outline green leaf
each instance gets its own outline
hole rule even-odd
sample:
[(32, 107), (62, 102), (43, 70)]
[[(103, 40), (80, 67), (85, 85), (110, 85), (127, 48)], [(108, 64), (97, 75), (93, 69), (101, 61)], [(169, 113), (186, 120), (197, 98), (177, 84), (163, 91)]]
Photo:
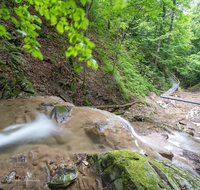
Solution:
[(65, 26), (65, 30), (67, 31), (71, 28), (69, 26)]
[(88, 43), (88, 47), (91, 48), (93, 48), (95, 46), (93, 42), (89, 41)]
[(56, 27), (59, 32), (62, 33), (64, 32), (63, 25), (61, 21), (57, 24), (57, 26)]
[(76, 11), (74, 15), (73, 13), (73, 17), (74, 21), (79, 21), (81, 18), (78, 12)]
[(21, 30), (15, 30), (18, 32), (26, 36), (27, 36), (27, 33)]
[(31, 48), (31, 46), (27, 44), (23, 46), (23, 48), (27, 48), (27, 49)]
[(44, 13), (46, 19), (49, 20), (50, 19), (50, 15), (48, 10), (45, 10)]
[(26, 51), (30, 53), (31, 51), (32, 53), (32, 47), (30, 45), (26, 44), (22, 47), (26, 49)]
[(15, 24), (17, 28), (18, 26), (19, 28), (20, 24), (14, 17), (11, 17), (11, 19)]
[(88, 60), (90, 61), (87, 61), (87, 66), (89, 67), (93, 65), (92, 60)]
[(75, 44), (77, 40), (77, 36), (76, 35), (72, 35), (70, 38), (70, 42), (71, 44)]
[[(34, 21), (35, 19), (38, 23), (42, 23), (41, 19), (35, 15), (32, 17), (34, 17)], [(42, 16), (43, 16), (43, 15), (42, 14)]]
[(15, 0), (16, 3), (20, 3), (22, 1), (20, 0)]
[(66, 57), (68, 57), (72, 55), (73, 48), (70, 46), (65, 53)]
[(72, 51), (73, 58), (74, 57), (78, 56), (77, 55), (77, 50), (74, 48)]
[(86, 0), (80, 0), (80, 1), (84, 6), (86, 4)]
[(50, 17), (51, 21), (51, 24), (52, 26), (57, 24), (57, 18), (53, 15), (51, 13), (51, 19)]
[(0, 36), (1, 36), (6, 34), (6, 30), (1, 24), (0, 26)]
[(10, 17), (10, 15), (5, 15), (7, 16), (3, 16), (2, 19), (9, 19)]
[(79, 73), (83, 67), (79, 64), (73, 64), (74, 70)]
[(43, 58), (43, 57), (40, 51), (38, 50), (34, 50), (32, 53), (33, 56), (42, 60)]
[(0, 9), (0, 14), (9, 15), (9, 11), (6, 9)]

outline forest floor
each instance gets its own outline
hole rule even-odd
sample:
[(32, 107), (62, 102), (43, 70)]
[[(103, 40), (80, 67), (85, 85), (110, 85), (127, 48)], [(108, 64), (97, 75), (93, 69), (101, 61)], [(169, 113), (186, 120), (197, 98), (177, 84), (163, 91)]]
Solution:
[[(7, 80), (7, 83), (18, 80), (19, 76), (24, 77), (29, 80), (33, 85), (35, 92), (41, 95), (52, 95), (59, 96), (58, 88), (69, 97), (69, 101), (73, 103), (78, 106), (91, 105), (120, 104), (124, 104), (124, 100), (122, 94), (116, 85), (112, 85), (111, 95), (109, 99), (111, 77), (111, 73), (102, 71), (101, 67), (104, 65), (100, 62), (97, 56), (94, 52), (93, 55), (97, 62), (99, 67), (96, 71), (90, 68), (87, 68), (86, 79), (86, 86), (85, 90), (82, 89), (83, 73), (82, 69), (80, 73), (76, 73), (72, 67), (72, 59), (66, 58), (65, 53), (69, 45), (68, 43), (68, 39), (62, 35), (57, 34), (54, 28), (48, 23), (46, 22), (43, 23), (42, 28), (39, 32), (38, 41), (41, 45), (41, 50), (44, 59), (42, 60), (35, 58), (29, 53), (21, 51), (22, 55), (21, 56), (24, 60), (20, 67), (16, 67), (16, 63), (8, 61), (9, 53), (4, 50), (0, 50), (0, 61), (2, 61), (6, 64), (0, 64), (0, 80)], [(90, 34), (90, 38), (95, 44), (95, 40), (96, 40), (92, 34)], [(24, 45), (24, 41), (20, 41), (20, 48)]]

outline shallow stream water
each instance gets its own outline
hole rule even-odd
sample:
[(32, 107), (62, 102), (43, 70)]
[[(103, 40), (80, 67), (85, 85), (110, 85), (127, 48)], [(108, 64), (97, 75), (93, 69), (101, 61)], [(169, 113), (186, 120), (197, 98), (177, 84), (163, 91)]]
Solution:
[[(24, 100), (14, 100), (5, 102), (4, 106), (0, 110), (0, 114), (4, 114), (5, 116), (0, 115), (2, 122), (0, 125), (0, 152), (1, 150), (0, 160), (2, 161), (16, 154), (35, 149), (36, 145), (46, 145), (53, 150), (58, 150), (62, 152), (77, 153), (87, 153), (104, 152), (117, 149), (125, 149), (125, 148), (144, 154), (148, 154), (149, 156), (159, 160), (168, 160), (160, 155), (159, 151), (171, 151), (174, 155), (172, 163), (189, 169), (198, 175), (194, 170), (193, 164), (191, 160), (183, 155), (183, 151), (186, 150), (200, 154), (200, 143), (186, 135), (175, 131), (166, 139), (160, 134), (156, 133), (146, 136), (140, 136), (135, 132), (134, 127), (128, 121), (121, 117), (110, 113), (111, 112), (88, 108), (77, 108), (72, 111), (71, 117), (65, 124), (58, 124), (43, 113), (38, 113), (36, 108), (43, 101), (50, 101), (50, 99), (38, 98), (34, 99), (26, 100), (22, 102)], [(87, 131), (92, 129), (96, 122), (106, 122), (108, 123), (104, 133), (102, 132), (99, 136), (95, 136), (91, 137)], [(56, 104), (62, 103), (61, 101), (57, 101), (51, 100)], [(95, 141), (95, 137), (99, 137), (99, 142)], [(19, 107), (19, 104), (21, 108), (17, 114), (16, 111)], [(9, 108), (13, 113), (13, 119), (12, 117), (12, 113), (5, 111), (9, 111)], [(8, 123), (12, 123), (12, 125), (7, 125)], [(19, 118), (24, 118), (20, 120)]]

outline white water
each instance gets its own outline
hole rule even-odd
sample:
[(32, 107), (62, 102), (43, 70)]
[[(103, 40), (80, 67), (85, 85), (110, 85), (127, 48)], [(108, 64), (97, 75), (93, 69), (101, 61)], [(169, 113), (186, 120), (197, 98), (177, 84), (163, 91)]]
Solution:
[(58, 133), (59, 130), (53, 122), (53, 121), (48, 118), (45, 114), (39, 113), (41, 114), (37, 114), (36, 119), (32, 122), (30, 123), (13, 125), (9, 126), (3, 130), (3, 133), (0, 133), (0, 147), (12, 144), (18, 144), (30, 142), (40, 139), (45, 138), (51, 135), (51, 134)]

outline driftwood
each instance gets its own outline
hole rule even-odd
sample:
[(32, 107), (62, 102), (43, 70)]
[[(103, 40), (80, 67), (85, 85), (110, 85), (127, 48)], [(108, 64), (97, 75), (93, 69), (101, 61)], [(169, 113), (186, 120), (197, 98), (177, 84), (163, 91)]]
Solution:
[(103, 109), (101, 110), (112, 108), (112, 109), (115, 108), (113, 109), (124, 108), (128, 108), (132, 106), (134, 104), (139, 103), (143, 103), (140, 101), (135, 101), (137, 102), (132, 102), (122, 105), (110, 105), (96, 106), (89, 106), (92, 108)]

